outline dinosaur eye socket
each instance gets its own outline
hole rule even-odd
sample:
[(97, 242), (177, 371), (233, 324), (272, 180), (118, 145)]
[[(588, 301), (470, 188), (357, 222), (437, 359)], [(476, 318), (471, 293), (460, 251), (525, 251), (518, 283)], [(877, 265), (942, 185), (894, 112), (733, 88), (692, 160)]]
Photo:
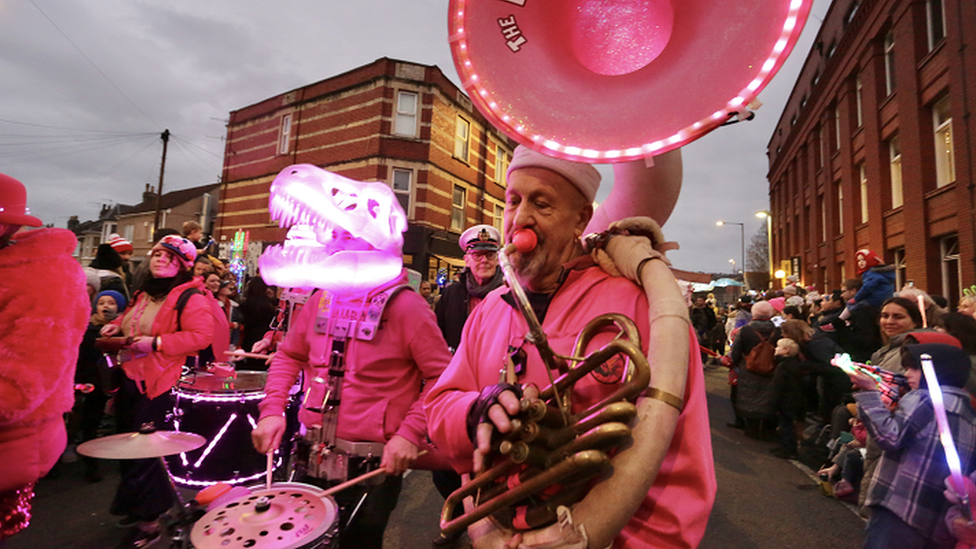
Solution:
[(375, 219), (378, 218), (378, 214), (377, 210), (380, 205), (378, 201), (370, 199), (367, 206), (369, 214)]

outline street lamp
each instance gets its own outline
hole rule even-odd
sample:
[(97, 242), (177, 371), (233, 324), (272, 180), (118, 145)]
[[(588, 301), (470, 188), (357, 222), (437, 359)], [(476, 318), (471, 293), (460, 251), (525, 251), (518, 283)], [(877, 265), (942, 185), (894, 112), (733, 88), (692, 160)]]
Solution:
[(735, 264), (736, 264), (735, 260), (730, 258), (728, 261), (732, 264), (732, 272), (734, 275), (735, 271)]
[(771, 222), (772, 216), (770, 212), (766, 211), (760, 211), (755, 214), (757, 218), (765, 219), (767, 231), (767, 246), (769, 269), (770, 276), (769, 285), (770, 290), (773, 286), (774, 273), (772, 243), (771, 238)]
[(742, 262), (741, 264), (743, 281), (745, 285), (746, 291), (749, 291), (749, 283), (744, 269), (745, 265), (745, 255), (744, 232), (744, 223), (720, 221), (715, 222), (717, 226), (732, 225), (737, 225), (740, 227), (741, 235), (741, 252)]

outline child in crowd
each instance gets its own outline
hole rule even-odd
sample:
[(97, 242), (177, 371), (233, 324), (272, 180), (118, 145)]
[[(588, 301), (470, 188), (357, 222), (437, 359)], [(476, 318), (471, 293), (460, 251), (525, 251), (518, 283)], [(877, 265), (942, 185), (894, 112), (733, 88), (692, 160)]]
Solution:
[(969, 357), (960, 347), (939, 343), (907, 345), (902, 360), (911, 390), (901, 398), (893, 412), (884, 405), (872, 377), (859, 373), (849, 375), (859, 390), (854, 396), (858, 406), (858, 414), (868, 432), (883, 452), (869, 488), (865, 504), (872, 511), (866, 532), (865, 549), (876, 549), (898, 547), (903, 549), (952, 548), (956, 544), (944, 521), (949, 504), (943, 495), (944, 480), (949, 472), (941, 442), (929, 388), (921, 370), (922, 355), (929, 355), (940, 383), (949, 426), (964, 470), (971, 471), (976, 467), (976, 415), (964, 386), (970, 371)]
[(800, 383), (803, 365), (799, 356), (800, 348), (796, 341), (787, 337), (781, 337), (776, 344), (774, 355), (776, 366), (774, 373), (774, 389), (776, 396), (776, 407), (779, 435), (779, 446), (772, 448), (771, 452), (778, 457), (785, 459), (798, 459), (797, 441), (802, 439), (801, 417), (805, 414)]
[(894, 294), (895, 288), (895, 266), (885, 265), (879, 256), (869, 249), (862, 249), (857, 251), (855, 255), (857, 267), (857, 274), (861, 277), (862, 285), (840, 316), (841, 320), (847, 320), (853, 311), (867, 304), (877, 308), (881, 307), (884, 302)]

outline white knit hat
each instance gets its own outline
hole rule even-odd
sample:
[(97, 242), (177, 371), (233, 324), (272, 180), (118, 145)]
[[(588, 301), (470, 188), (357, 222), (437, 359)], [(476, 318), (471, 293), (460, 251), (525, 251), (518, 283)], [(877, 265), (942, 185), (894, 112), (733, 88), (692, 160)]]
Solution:
[(601, 174), (591, 165), (547, 156), (519, 144), (514, 152), (512, 161), (507, 169), (507, 178), (514, 171), (521, 168), (534, 167), (547, 169), (561, 175), (574, 185), (587, 198), (588, 202), (593, 202), (601, 181)]

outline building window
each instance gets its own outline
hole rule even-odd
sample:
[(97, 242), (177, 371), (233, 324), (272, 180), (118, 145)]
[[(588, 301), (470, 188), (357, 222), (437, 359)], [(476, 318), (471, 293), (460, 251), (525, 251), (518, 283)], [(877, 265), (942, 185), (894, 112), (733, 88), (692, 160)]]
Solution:
[(863, 103), (862, 98), (863, 88), (861, 75), (859, 72), (856, 77), (856, 111), (857, 127), (860, 128), (863, 126), (863, 113), (862, 109)]
[(832, 58), (836, 51), (836, 41), (832, 41), (829, 46), (826, 54), (826, 58), (828, 59)]
[(856, 1), (852, 2), (845, 15), (843, 24), (845, 28), (852, 22), (859, 8), (859, 0), (854, 0)]
[(817, 85), (820, 79), (820, 73), (818, 69), (814, 74), (812, 80), (812, 84), (813, 86)]
[(834, 107), (834, 118), (835, 140), (835, 145), (834, 150), (836, 151), (840, 150), (841, 136), (841, 124), (840, 109), (839, 105)]
[(865, 164), (859, 164), (860, 211), (860, 219), (861, 223), (868, 223), (868, 181)]
[(494, 204), (494, 221), (493, 225), (504, 237), (504, 205)]
[(841, 182), (836, 182), (837, 196), (837, 222), (838, 236), (844, 233), (844, 203), (843, 188)]
[(937, 187), (945, 186), (955, 181), (954, 160), (954, 150), (949, 98), (945, 97), (933, 106), (933, 119), (936, 160), (936, 175)]
[(961, 266), (959, 250), (959, 243), (957, 235), (950, 235), (940, 239), (942, 286), (942, 295), (947, 298), (950, 304), (957, 304), (961, 294)]
[(470, 125), (468, 121), (458, 116), (456, 126), (456, 130), (454, 156), (466, 163), (468, 162)]
[(940, 43), (945, 36), (945, 19), (944, 0), (928, 0), (927, 5), (928, 45), (930, 50), (934, 49), (936, 45)]
[(897, 208), (903, 205), (902, 167), (899, 140), (898, 136), (894, 136), (889, 142), (890, 171), (891, 189), (891, 209)]
[(451, 224), (451, 230), (456, 231), (464, 230), (465, 222), (466, 189), (462, 187), (455, 185), (453, 189)]
[(412, 137), (416, 136), (418, 101), (418, 93), (403, 91), (398, 91), (397, 96), (396, 113), (394, 134), (408, 136)]
[(898, 289), (902, 288), (906, 282), (906, 273), (905, 250), (904, 248), (898, 248), (893, 251), (895, 274), (896, 275), (895, 288)]
[(497, 183), (503, 187), (507, 186), (506, 174), (509, 163), (508, 154), (501, 146), (496, 146), (495, 178)]
[(130, 243), (134, 241), (133, 237), (134, 237), (134, 224), (128, 224), (124, 226), (124, 231), (123, 238), (130, 242)]
[(288, 154), (290, 146), (290, 137), (292, 121), (292, 114), (283, 115), (281, 123), (278, 153), (281, 155)]
[(410, 204), (412, 176), (413, 174), (412, 170), (394, 168), (392, 186), (394, 192), (405, 214), (410, 217)]
[(818, 207), (820, 211), (821, 242), (827, 242), (827, 217), (826, 204), (823, 193), (818, 196)]
[(894, 41), (893, 31), (890, 31), (885, 35), (884, 42), (885, 76), (885, 83), (886, 97), (892, 94), (895, 88)]

